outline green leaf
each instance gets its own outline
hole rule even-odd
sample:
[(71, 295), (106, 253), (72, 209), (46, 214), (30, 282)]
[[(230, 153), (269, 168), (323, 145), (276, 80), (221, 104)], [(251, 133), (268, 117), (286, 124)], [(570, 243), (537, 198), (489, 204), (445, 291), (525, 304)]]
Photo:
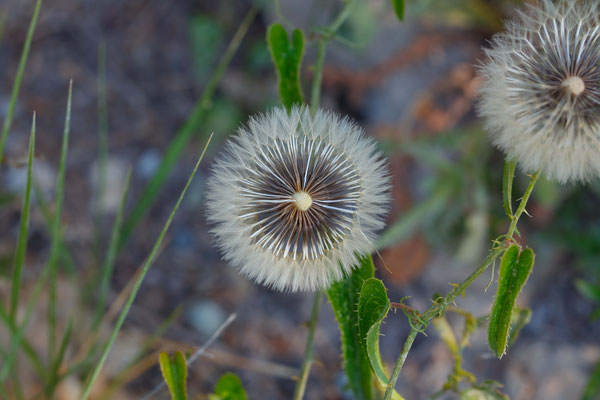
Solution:
[(10, 99), (0, 135), (0, 163), (2, 162), (4, 153), (5, 146), (8, 134), (11, 128), (13, 116), (15, 111), (17, 99), (19, 95), (22, 79), (26, 65), (38, 18), (42, 2), (42, 0), (37, 0), (35, 6), (30, 22), (27, 34), (21, 55), (16, 75), (14, 80)]
[(359, 319), (358, 308), (360, 292), (365, 281), (374, 277), (374, 266), (371, 256), (366, 256), (360, 260), (360, 264), (350, 275), (332, 285), (327, 291), (327, 296), (331, 305), (340, 328), (342, 353), (345, 369), (353, 392), (358, 400), (372, 399), (371, 382), (371, 368), (369, 359), (363, 347), (359, 330)]
[(300, 69), (304, 53), (304, 33), (299, 29), (295, 29), (292, 34), (292, 39), (290, 43), (288, 34), (284, 27), (280, 24), (273, 24), (269, 26), (267, 33), (267, 42), (269, 49), (278, 77), (280, 98), (284, 106), (289, 109), (294, 105), (299, 105), (303, 103), (303, 96), (300, 81)]
[(469, 388), (460, 393), (460, 400), (508, 400), (507, 396), (502, 394), (477, 388)]
[(159, 359), (160, 368), (164, 379), (169, 389), (172, 400), (188, 400), (186, 387), (187, 371), (186, 359), (182, 352), (179, 351), (175, 353), (173, 358), (171, 360), (167, 353), (163, 352), (160, 354)]
[(254, 5), (248, 12), (243, 20), (239, 25), (236, 32), (204, 87), (203, 92), (185, 122), (179, 129), (166, 148), (164, 156), (156, 172), (147, 185), (140, 197), (136, 202), (133, 210), (124, 223), (119, 239), (119, 250), (122, 250), (126, 243), (133, 233), (136, 227), (147, 213), (169, 177), (170, 172), (177, 163), (186, 149), (192, 137), (197, 134), (200, 127), (211, 107), (213, 95), (224, 73), (242, 41), (259, 10), (258, 6)]
[[(371, 368), (376, 377), (381, 388), (385, 388), (389, 381), (388, 377), (389, 375), (382, 362), (379, 347), (379, 340), (381, 323), (386, 316), (391, 306), (384, 284), (381, 280), (374, 278), (369, 278), (363, 283), (359, 298), (358, 306), (359, 328), (360, 339), (362, 348), (367, 354)], [(398, 393), (394, 392), (393, 399), (401, 400), (402, 398)]]
[(219, 379), (215, 387), (214, 394), (209, 396), (210, 400), (247, 400), (248, 398), (245, 390), (238, 376), (233, 373), (228, 372), (222, 375)]
[(598, 399), (600, 396), (600, 360), (596, 365), (594, 369), (591, 374), (582, 396), (582, 400), (589, 400)]
[(581, 295), (590, 300), (595, 302), (600, 303), (600, 286), (596, 286), (582, 279), (577, 279), (575, 282), (575, 286)]
[(11, 291), (10, 314), (10, 319), (14, 325), (16, 322), (16, 316), (19, 300), (19, 294), (23, 269), (27, 248), (28, 231), (30, 215), (30, 205), (32, 181), (33, 165), (35, 150), (36, 117), (34, 112), (32, 123), (29, 142), (26, 189), (24, 195), (20, 221), (19, 232), (16, 249), (12, 279)]
[(401, 21), (405, 20), (404, 19), (405, 5), (405, 1), (403, 0), (392, 0), (393, 5), (397, 18)]
[(507, 216), (510, 218), (513, 216), (512, 203), (512, 189), (515, 171), (516, 164), (513, 160), (505, 163), (504, 171), (503, 176), (503, 198), (504, 208)]
[(512, 346), (516, 341), (518, 337), (521, 330), (529, 323), (531, 319), (532, 313), (531, 309), (527, 308), (522, 309), (518, 307), (514, 307), (511, 318), (511, 326), (509, 332), (509, 336), (508, 347)]
[(500, 358), (505, 354), (508, 341), (509, 330), (516, 299), (530, 274), (533, 266), (535, 256), (532, 250), (528, 248), (520, 252), (518, 245), (512, 245), (505, 253), (501, 262), (498, 287), (496, 297), (492, 309), (488, 331), (488, 340), (490, 347), (495, 354)]

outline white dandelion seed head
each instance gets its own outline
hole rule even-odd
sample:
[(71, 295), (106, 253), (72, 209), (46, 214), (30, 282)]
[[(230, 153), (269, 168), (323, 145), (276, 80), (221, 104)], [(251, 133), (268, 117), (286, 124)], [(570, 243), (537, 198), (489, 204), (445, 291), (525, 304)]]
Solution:
[(372, 252), (377, 232), (384, 227), (383, 219), (389, 204), (389, 176), (385, 161), (372, 139), (365, 137), (361, 128), (347, 119), (319, 110), (312, 116), (307, 107), (294, 108), (289, 112), (281, 108), (253, 117), (227, 144), (224, 153), (215, 163), (208, 183), (207, 206), (208, 220), (214, 225), (213, 232), (225, 259), (255, 281), (280, 290), (298, 291), (324, 289), (350, 271), (357, 263), (357, 256)]
[(498, 34), (493, 38), (491, 48), (486, 50), (487, 60), (481, 69), (484, 80), (479, 107), (480, 115), (484, 118), (493, 143), (505, 153), (508, 159), (514, 159), (526, 173), (540, 170), (550, 179), (564, 183), (570, 181), (584, 181), (600, 175), (600, 2), (588, 0), (540, 0), (537, 6), (531, 6), (507, 24), (505, 31)]

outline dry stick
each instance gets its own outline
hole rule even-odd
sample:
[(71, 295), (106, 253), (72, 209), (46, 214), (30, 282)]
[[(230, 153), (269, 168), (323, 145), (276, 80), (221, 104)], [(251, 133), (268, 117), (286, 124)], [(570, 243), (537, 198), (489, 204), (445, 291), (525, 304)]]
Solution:
[[(232, 313), (221, 325), (205, 343), (205, 344), (198, 349), (191, 357), (186, 360), (186, 365), (188, 367), (210, 347), (213, 343), (233, 321), (236, 319), (237, 315)], [(165, 386), (165, 382), (163, 380), (160, 384), (155, 387), (152, 391), (142, 398), (142, 400), (147, 400), (157, 393)]]
[[(467, 287), (481, 275), (504, 251), (503, 245), (496, 245), (492, 250), (481, 266), (465, 279), (462, 283), (458, 285), (445, 297), (436, 299), (435, 303), (421, 316), (420, 321), (412, 326), (408, 336), (404, 343), (402, 351), (397, 360), (386, 388), (384, 400), (391, 400), (394, 389), (400, 373), (417, 334), (425, 329), (429, 321), (433, 318), (440, 315), (448, 305), (452, 303), (458, 296), (463, 294)], [(522, 198), (515, 214), (511, 217), (511, 222), (506, 237), (512, 240), (515, 232), (518, 221), (524, 211), (539, 176), (539, 171), (530, 176), (530, 182)]]

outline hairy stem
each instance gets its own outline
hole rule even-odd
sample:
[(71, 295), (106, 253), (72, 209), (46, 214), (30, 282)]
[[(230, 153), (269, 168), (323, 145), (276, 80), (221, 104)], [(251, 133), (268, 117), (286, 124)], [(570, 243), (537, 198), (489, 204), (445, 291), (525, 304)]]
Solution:
[(314, 346), (314, 334), (318, 319), (323, 292), (321, 291), (317, 291), (314, 297), (310, 321), (308, 323), (308, 335), (306, 343), (304, 358), (299, 379), (293, 396), (293, 400), (299, 400), (303, 398), (311, 367), (313, 362)]
[[(466, 289), (499, 257), (503, 254), (505, 247), (500, 244), (495, 244), (482, 264), (465, 279), (464, 281), (457, 285), (444, 297), (437, 298), (432, 306), (420, 316), (417, 322), (411, 326), (411, 330), (404, 344), (403, 349), (397, 360), (393, 370), (385, 392), (384, 400), (391, 400), (394, 389), (400, 373), (417, 334), (425, 329), (431, 319), (440, 315), (445, 311), (446, 307), (452, 303), (458, 296), (463, 295)], [(530, 176), (530, 181), (515, 213), (511, 218), (511, 222), (505, 238), (512, 239), (516, 231), (516, 227), (519, 220), (525, 209), (539, 176), (539, 171)]]

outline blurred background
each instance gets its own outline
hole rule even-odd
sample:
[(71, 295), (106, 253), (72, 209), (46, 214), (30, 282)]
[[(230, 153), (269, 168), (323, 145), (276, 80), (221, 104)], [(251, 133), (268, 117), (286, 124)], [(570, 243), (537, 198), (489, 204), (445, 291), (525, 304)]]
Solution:
[[(54, 0), (43, 3), (0, 173), (0, 296), (7, 301), (25, 179), (28, 136), (33, 111), (37, 112), (36, 177), (40, 189), (33, 207), (23, 290), (26, 297), (49, 254), (50, 236), (40, 201), (53, 199), (69, 80), (73, 78), (73, 102), (62, 231), (68, 257), (60, 261), (59, 300), (59, 327), (74, 314), (73, 348), (67, 349), (67, 359), (74, 358), (87, 333), (76, 328), (93, 314), (93, 283), (82, 284), (75, 276), (93, 277), (101, 265), (129, 166), (133, 171), (127, 214), (138, 204), (147, 185), (160, 168), (161, 159), (192, 113), (230, 41), (252, 6), (251, 0)], [(483, 58), (481, 49), (521, 2), (502, 0), (408, 0), (405, 21), (399, 23), (388, 0), (362, 0), (329, 46), (323, 76), (322, 107), (351, 116), (379, 141), (392, 166), (394, 202), (382, 240), (377, 276), (383, 279), (393, 302), (410, 295), (407, 304), (423, 311), (434, 293), (448, 293), (451, 283), (463, 280), (484, 257), (492, 239), (507, 230), (501, 197), (503, 156), (491, 147), (475, 111), (478, 84), (477, 66)], [(209, 234), (204, 213), (205, 182), (211, 162), (229, 136), (251, 115), (278, 104), (277, 81), (265, 40), (266, 26), (276, 21), (305, 29), (308, 39), (302, 75), (305, 93), (309, 92), (316, 48), (310, 28), (328, 25), (343, 5), (339, 0), (281, 0), (279, 10), (273, 1), (256, 2), (259, 9), (191, 137), (186, 141), (154, 203), (118, 252), (108, 302), (114, 302), (147, 256), (210, 134), (215, 133), (207, 155), (172, 225), (160, 255), (149, 272), (95, 389), (109, 399), (137, 399), (162, 381), (155, 359), (141, 357), (156, 349), (185, 350), (201, 346), (232, 312), (238, 317), (189, 371), (190, 394), (209, 393), (223, 371), (237, 372), (252, 399), (291, 399), (304, 348), (312, 295), (275, 292), (252, 283), (222, 261)], [(511, 399), (579, 399), (600, 356), (600, 181), (583, 186), (559, 186), (542, 180), (519, 227), (524, 241), (537, 252), (536, 266), (518, 302), (533, 310), (532, 318), (504, 359), (497, 360), (487, 347), (485, 329), (477, 331), (464, 355), (464, 367), (480, 380), (497, 379)], [(416, 339), (397, 388), (408, 399), (423, 399), (442, 388), (454, 360), (432, 328)], [(331, 308), (324, 303), (316, 332), (316, 359), (307, 388), (307, 399), (352, 399), (341, 364), (337, 326)], [(34, 0), (0, 0), (0, 116), (5, 116)], [(386, 363), (393, 363), (410, 328), (403, 313), (390, 313), (383, 328), (382, 351)], [(489, 312), (495, 288), (484, 290), (492, 276), (488, 270), (457, 304), (478, 316)], [(98, 191), (104, 109), (99, 104), (99, 88), (106, 91), (108, 147), (104, 190)], [(32, 344), (44, 349), (44, 294), (26, 335)], [(56, 399), (74, 399), (81, 382), (75, 374), (61, 383)], [(35, 393), (40, 384), (23, 361), (17, 374), (28, 393)], [(528, 178), (517, 172), (516, 193), (523, 191)], [(460, 332), (463, 320), (449, 316), (451, 323)], [(0, 326), (0, 343), (6, 343), (8, 332)], [(106, 78), (98, 80), (105, 60)], [(168, 398), (165, 391), (154, 398)]]

